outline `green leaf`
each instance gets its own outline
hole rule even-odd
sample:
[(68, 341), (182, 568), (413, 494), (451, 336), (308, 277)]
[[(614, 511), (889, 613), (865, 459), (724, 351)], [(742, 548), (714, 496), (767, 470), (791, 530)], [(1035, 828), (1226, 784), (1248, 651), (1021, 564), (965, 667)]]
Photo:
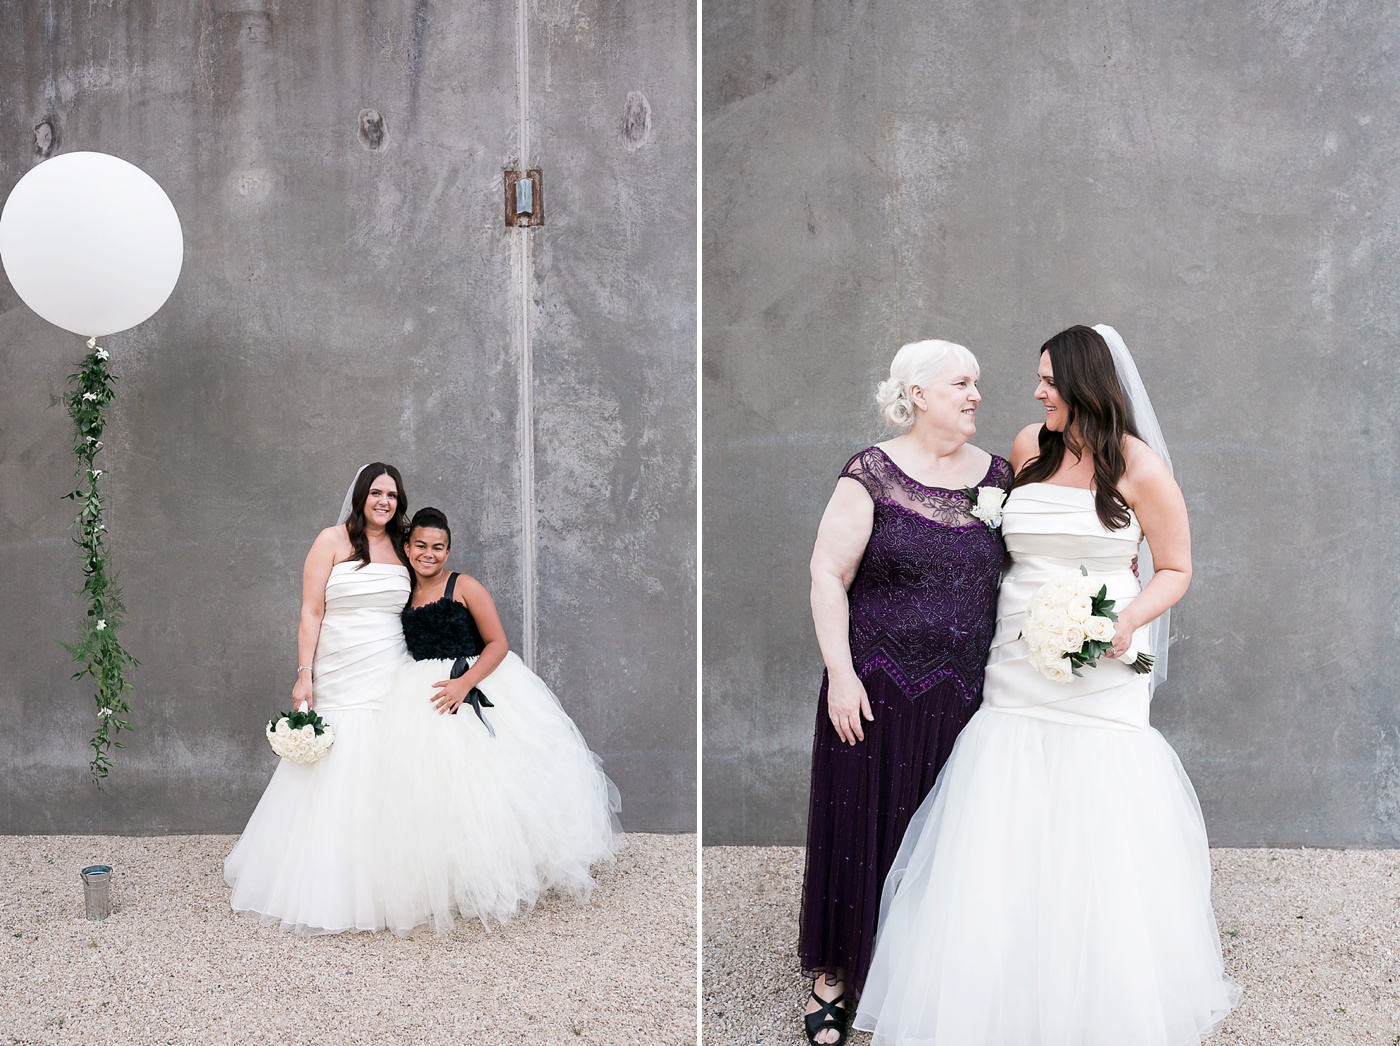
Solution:
[[(105, 424), (104, 410), (115, 399), (115, 377), (94, 349), (85, 356), (76, 371), (69, 375), (70, 391), (62, 398), (73, 425), (73, 448), (78, 467), (76, 488), (62, 497), (77, 503), (74, 544), (78, 546), (84, 581), (80, 590), (89, 605), (76, 643), (61, 643), (79, 669), (72, 679), (90, 678), (97, 688), (93, 696), (99, 711), (106, 710), (111, 714), (101, 715), (90, 743), (94, 753), (89, 772), (99, 788), (113, 765), (108, 753), (113, 749), (124, 747), (115, 737), (130, 728), (129, 707), (120, 695), (134, 688), (123, 671), (140, 663), (119, 644), (118, 633), (126, 611), (108, 561), (101, 518), (103, 505), (95, 461)], [(97, 631), (97, 622), (105, 621), (104, 630)]]

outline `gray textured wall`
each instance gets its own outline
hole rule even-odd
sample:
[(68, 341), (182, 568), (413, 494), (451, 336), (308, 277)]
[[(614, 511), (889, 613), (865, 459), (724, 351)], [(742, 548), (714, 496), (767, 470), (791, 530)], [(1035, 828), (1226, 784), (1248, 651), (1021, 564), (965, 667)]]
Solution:
[(984, 363), (979, 444), (1004, 454), (1017, 428), (1042, 416), (1030, 400), (1038, 345), (1071, 322), (1113, 322), (1127, 338), (1156, 403), (1193, 519), (1196, 580), (1173, 619), (1172, 677), (1157, 695), (1153, 719), (1184, 758), (1215, 844), (1392, 845), (1400, 841), (1400, 543), (1397, 539), (1400, 286), (1400, 143), (1400, 10), (1391, 5), (1163, 2), (1074, 4), (873, 2), (757, 4), (720, 0), (706, 4), (704, 109), (705, 829), (708, 841), (801, 841), (820, 660), (808, 617), (806, 564), (819, 515), (845, 457), (878, 438), (870, 395), (897, 345), (924, 336), (963, 340)]
[[(502, 169), (517, 166), (517, 5), (491, 2), (222, 0), (196, 5), (162, 1), (142, 4), (8, 3), (0, 14), (0, 194), (33, 166), (33, 125), (56, 115), (62, 148), (111, 151), (145, 168), (169, 193), (185, 225), (186, 265), (173, 298), (151, 322), (106, 340), (121, 383), (105, 452), (114, 554), (131, 614), (124, 639), (143, 664), (134, 677), (134, 728), (105, 792), (95, 792), (85, 773), (94, 706), (55, 641), (72, 636), (80, 577), (69, 533), (70, 436), (58, 396), (82, 345), (33, 316), (0, 279), (0, 641), (0, 832), (239, 831), (276, 762), (259, 731), (290, 693), (301, 562), (317, 529), (331, 522), (356, 466), (377, 457), (400, 465), (412, 506), (439, 504), (455, 522), (454, 566), (485, 581), (518, 648), (524, 613), (520, 443), (520, 236), (533, 238), (528, 289), (538, 541), (536, 662), (621, 788), (627, 828), (694, 830), (695, 5), (654, 0), (536, 1), (528, 6), (529, 161), (544, 168), (548, 225), (525, 234), (503, 228)], [(644, 93), (653, 112), (649, 136), (624, 137), (624, 108), (631, 91)], [(360, 109), (381, 110), (389, 133), (376, 152), (356, 137)]]

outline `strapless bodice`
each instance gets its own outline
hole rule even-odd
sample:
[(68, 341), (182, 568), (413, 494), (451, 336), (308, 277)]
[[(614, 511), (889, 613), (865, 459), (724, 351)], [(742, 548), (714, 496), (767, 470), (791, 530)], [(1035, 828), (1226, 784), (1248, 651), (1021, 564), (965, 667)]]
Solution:
[(1004, 504), (1002, 534), (1014, 568), (1028, 576), (1042, 574), (1049, 576), (1084, 567), (1094, 574), (1132, 574), (1132, 563), (1143, 535), (1137, 519), (1130, 509), (1128, 525), (1120, 530), (1107, 530), (1097, 517), (1093, 490), (1046, 483), (1034, 483), (1014, 489)]
[(398, 564), (345, 562), (334, 565), (326, 584), (325, 610), (315, 656), (313, 682), (317, 709), (379, 707), (393, 680), (394, 671), (407, 654), (399, 615), (410, 594), (408, 568)]
[[(1143, 533), (1133, 513), (1122, 530), (1107, 530), (1097, 516), (1093, 490), (1036, 482), (1012, 490), (1003, 508), (1003, 536), (1013, 562), (1001, 584), (996, 628), (985, 677), (984, 708), (1072, 724), (1137, 730), (1148, 726), (1149, 677), (1129, 670), (1120, 660), (1104, 659), (1067, 683), (1052, 682), (1030, 666), (1027, 645), (1020, 637), (1028, 602), (1046, 581), (1082, 567), (1103, 582), (1119, 613), (1139, 594), (1140, 586), (1132, 568)], [(1134, 648), (1146, 651), (1147, 628), (1135, 633)]]
[(407, 568), (400, 564), (366, 563), (348, 561), (333, 565), (326, 584), (325, 602), (327, 614), (362, 614), (369, 617), (379, 613), (386, 613), (397, 617), (407, 601), (410, 588)]

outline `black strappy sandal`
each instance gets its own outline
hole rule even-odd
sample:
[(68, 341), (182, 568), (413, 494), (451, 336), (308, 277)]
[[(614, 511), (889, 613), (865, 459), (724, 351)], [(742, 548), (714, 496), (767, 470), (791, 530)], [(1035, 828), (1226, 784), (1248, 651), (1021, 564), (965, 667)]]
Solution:
[[(804, 1015), (805, 1030), (809, 1043), (813, 1046), (841, 1046), (845, 1043), (847, 1035), (846, 1012), (844, 1003), (844, 993), (831, 1000), (824, 1000), (815, 993), (815, 983), (809, 996), (819, 1004), (818, 1010)], [(827, 1030), (835, 1030), (839, 1037), (831, 1044), (821, 1044), (817, 1042), (816, 1035)]]

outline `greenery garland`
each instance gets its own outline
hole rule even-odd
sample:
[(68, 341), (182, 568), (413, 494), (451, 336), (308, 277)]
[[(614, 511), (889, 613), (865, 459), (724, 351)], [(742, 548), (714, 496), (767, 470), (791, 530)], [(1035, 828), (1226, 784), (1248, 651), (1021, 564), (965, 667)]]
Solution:
[(131, 727), (126, 717), (131, 713), (123, 693), (133, 688), (126, 678), (126, 669), (140, 663), (120, 645), (116, 635), (126, 613), (116, 580), (109, 566), (99, 482), (105, 471), (94, 466), (105, 424), (105, 409), (115, 397), (114, 378), (107, 366), (110, 355), (91, 338), (86, 343), (90, 351), (75, 374), (69, 376), (73, 386), (64, 401), (74, 426), (74, 450), (80, 466), (75, 475), (80, 483), (65, 497), (78, 503), (74, 542), (80, 548), (85, 580), (81, 591), (89, 605), (77, 642), (61, 644), (81, 667), (73, 676), (74, 680), (90, 677), (96, 687), (97, 725), (90, 745), (95, 753), (89, 769), (99, 788), (111, 769), (110, 750), (124, 747), (115, 737)]

